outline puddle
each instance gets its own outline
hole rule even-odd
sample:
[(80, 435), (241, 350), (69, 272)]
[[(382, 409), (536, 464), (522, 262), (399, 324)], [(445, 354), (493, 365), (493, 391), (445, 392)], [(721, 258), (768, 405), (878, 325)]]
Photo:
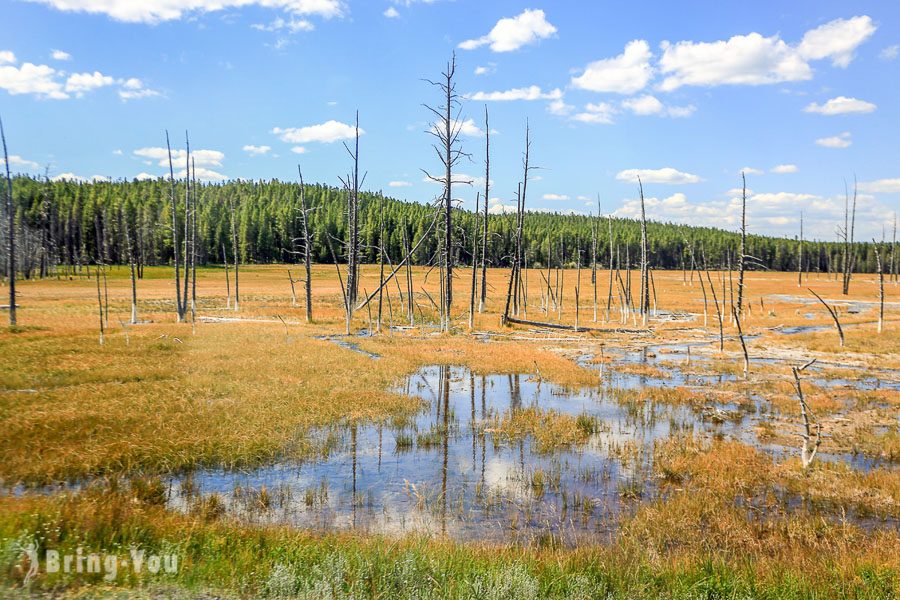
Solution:
[[(742, 420), (703, 420), (688, 407), (616, 402), (609, 386), (572, 392), (524, 375), (476, 376), (464, 368), (427, 367), (412, 375), (400, 391), (423, 399), (423, 411), (406, 422), (342, 426), (316, 431), (324, 457), (304, 463), (286, 462), (243, 473), (210, 469), (172, 480), (171, 507), (187, 510), (191, 500), (178, 490), (218, 494), (230, 513), (255, 523), (282, 523), (318, 530), (348, 529), (387, 534), (420, 533), (449, 536), (455, 539), (532, 543), (548, 536), (574, 545), (581, 538), (613, 533), (619, 516), (632, 510), (638, 501), (656, 496), (649, 465), (654, 442), (680, 432), (734, 436)], [(552, 410), (564, 415), (593, 417), (598, 428), (584, 443), (544, 453), (530, 436), (510, 441), (491, 427), (497, 417), (524, 409)], [(259, 499), (264, 487), (266, 501)]]
[[(350, 341), (341, 337), (333, 336), (315, 336), (315, 339), (325, 340), (333, 343), (343, 348), (365, 355), (374, 360), (382, 357), (378, 354), (363, 350), (356, 342)], [(363, 335), (356, 337), (365, 337)]]

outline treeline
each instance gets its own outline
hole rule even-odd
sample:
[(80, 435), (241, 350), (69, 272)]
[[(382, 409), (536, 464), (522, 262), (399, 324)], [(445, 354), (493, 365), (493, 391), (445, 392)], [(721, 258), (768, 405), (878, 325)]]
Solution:
[[(127, 264), (126, 231), (131, 237), (139, 266), (169, 264), (173, 259), (171, 185), (166, 179), (126, 182), (99, 182), (47, 181), (21, 176), (14, 179), (14, 203), (19, 243), (18, 270), (24, 277), (47, 275), (60, 266), (77, 266), (97, 262)], [(301, 235), (299, 184), (274, 180), (197, 185), (196, 192), (197, 262), (202, 265), (234, 260), (231, 234), (232, 202), (238, 241), (240, 263), (302, 262), (298, 242)], [(528, 266), (573, 265), (580, 250), (582, 265), (589, 264), (595, 237), (598, 262), (607, 264), (611, 246), (622, 264), (639, 262), (640, 225), (637, 221), (613, 218), (610, 225), (608, 218), (531, 212), (524, 218), (524, 250)], [(658, 269), (678, 269), (695, 264), (716, 268), (736, 261), (740, 234), (713, 228), (648, 222), (649, 266)], [(395, 261), (403, 258), (403, 229), (408, 239), (417, 241), (428, 231), (436, 212), (432, 207), (361, 192), (358, 212), (361, 261), (377, 263), (380, 220), (383, 212), (386, 256)], [(305, 188), (313, 262), (343, 261), (342, 245), (346, 237), (346, 190), (309, 183)], [(798, 239), (749, 235), (746, 253), (754, 258), (751, 267), (785, 271), (798, 271)], [(515, 215), (490, 215), (488, 227), (487, 263), (491, 266), (510, 266), (514, 254)], [(840, 243), (804, 241), (802, 254), (804, 270), (825, 272), (840, 271), (843, 247)], [(458, 209), (454, 213), (455, 244), (454, 253), (456, 263), (470, 264), (471, 238), (477, 225), (474, 213)], [(854, 244), (856, 272), (873, 272), (877, 269), (874, 249), (870, 243)], [(432, 264), (438, 251), (438, 236), (431, 234), (412, 256), (415, 264)], [(180, 201), (176, 207), (176, 221), (183, 227), (184, 209)], [(184, 182), (176, 182), (175, 198), (184, 197)]]

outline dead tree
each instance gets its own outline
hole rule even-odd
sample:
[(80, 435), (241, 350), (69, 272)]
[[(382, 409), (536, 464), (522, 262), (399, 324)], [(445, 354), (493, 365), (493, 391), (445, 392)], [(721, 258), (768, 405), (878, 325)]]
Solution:
[(642, 317), (642, 324), (646, 328), (648, 319), (649, 307), (649, 277), (648, 254), (648, 246), (644, 195), (640, 177), (638, 177), (640, 193), (641, 213), (641, 273), (640, 310)]
[[(724, 321), (723, 316), (715, 290), (715, 286), (712, 281), (708, 269), (706, 273), (707, 278), (713, 298), (719, 326), (719, 331), (720, 351), (724, 351)], [(723, 306), (724, 304), (724, 296), (723, 298)]]
[(477, 277), (477, 267), (478, 263), (477, 259), (478, 249), (478, 211), (480, 196), (480, 192), (477, 192), (476, 197), (474, 216), (474, 224), (472, 234), (472, 266), (470, 296), (469, 317), (469, 330), (474, 329), (475, 299), (476, 297)]
[(898, 279), (896, 254), (897, 246), (897, 215), (895, 211), (893, 222), (893, 229), (891, 251), (889, 272), (891, 281), (896, 284)]
[(342, 179), (347, 195), (347, 219), (348, 223), (346, 247), (347, 259), (347, 294), (345, 310), (346, 314), (346, 333), (350, 334), (350, 328), (358, 293), (359, 281), (359, 190), (365, 178), (365, 174), (360, 180), (359, 171), (359, 141), (360, 137), (359, 122), (359, 115), (357, 110), (355, 124), (355, 141), (353, 150), (344, 142), (344, 147), (353, 162), (353, 169), (346, 179)]
[(736, 307), (736, 314), (740, 314), (743, 306), (745, 267), (745, 262), (747, 257), (746, 250), (746, 179), (745, 174), (742, 170), (742, 200), (741, 223), (741, 232), (739, 253), (738, 260), (738, 285)]
[(190, 224), (192, 216), (190, 190), (191, 192), (191, 164), (190, 160), (191, 156), (188, 134), (187, 130), (185, 133), (186, 151), (185, 156), (185, 182), (184, 205), (184, 227), (183, 250), (184, 274), (182, 300), (182, 312), (179, 316), (179, 321), (184, 321), (187, 312), (188, 302), (188, 292), (191, 272), (190, 259), (192, 253)]
[[(130, 324), (137, 324), (138, 320), (137, 313), (137, 302), (135, 254), (130, 233), (130, 227), (127, 218), (123, 224), (130, 270), (131, 288), (131, 313)], [(120, 213), (121, 216), (121, 208)]]
[(598, 207), (598, 217), (597, 221), (592, 219), (592, 235), (591, 258), (591, 278), (593, 297), (593, 322), (596, 323), (598, 318), (597, 273), (597, 263), (598, 237), (598, 221), (603, 218), (600, 209), (600, 198), (598, 193), (597, 203)]
[(879, 334), (883, 332), (884, 312), (884, 274), (883, 263), (880, 250), (879, 251), (880, 245), (873, 238), (873, 245), (875, 253), (879, 282), (879, 313), (878, 318), (877, 331)]
[(13, 185), (10, 173), (10, 163), (2, 120), (0, 118), (0, 137), (2, 141), (6, 174), (6, 210), (8, 222), (8, 250), (7, 262), (9, 289), (9, 327), (16, 327), (16, 277), (15, 210), (13, 200)]
[(442, 102), (437, 108), (427, 105), (423, 106), (434, 115), (435, 119), (428, 133), (435, 137), (437, 141), (433, 147), (442, 164), (443, 174), (437, 177), (423, 170), (427, 178), (443, 185), (443, 197), (441, 202), (444, 214), (443, 244), (442, 248), (443, 282), (441, 330), (445, 331), (449, 330), (452, 301), (453, 266), (452, 187), (454, 183), (471, 183), (471, 181), (453, 181), (453, 169), (463, 157), (470, 157), (460, 149), (459, 138), (463, 122), (460, 118), (460, 96), (456, 91), (455, 72), (456, 68), (455, 53), (454, 53), (439, 81), (425, 80), (430, 84), (438, 88), (441, 94)]
[(742, 349), (744, 359), (743, 366), (743, 373), (744, 379), (747, 379), (749, 374), (749, 357), (740, 321), (740, 313), (735, 306), (732, 306), (732, 311)]
[(803, 212), (801, 209), (800, 216), (800, 232), (798, 248), (798, 265), (797, 267), (798, 277), (797, 284), (800, 288), (802, 284), (803, 264), (803, 244), (804, 240), (803, 225)]
[(291, 289), (291, 304), (292, 308), (296, 306), (296, 299), (295, 284), (301, 280), (295, 280), (293, 277), (290, 269), (288, 269), (287, 272)]
[(311, 271), (311, 243), (308, 224), (308, 210), (305, 199), (305, 186), (301, 170), (298, 163), (298, 172), (300, 183), (300, 201), (301, 227), (303, 250), (303, 257), (305, 272), (305, 297), (306, 319), (308, 323), (312, 321)]
[[(482, 248), (481, 267), (481, 285), (479, 307), (479, 313), (483, 312), (485, 307), (487, 291), (487, 250), (488, 228), (488, 212), (490, 181), (490, 134), (489, 117), (487, 105), (485, 105), (485, 184), (483, 210)], [(476, 214), (479, 207), (476, 202)]]
[(168, 132), (166, 129), (166, 137), (169, 167), (170, 171), (170, 196), (172, 223), (173, 255), (176, 298), (176, 315), (179, 322), (183, 320), (184, 312), (181, 293), (179, 251), (178, 227), (177, 218), (177, 205), (176, 188), (172, 155)]
[(799, 374), (814, 363), (814, 359), (800, 367), (792, 367), (796, 391), (800, 404), (801, 415), (804, 430), (800, 435), (802, 440), (801, 457), (802, 466), (804, 470), (812, 464), (822, 440), (821, 425), (818, 421), (815, 421), (815, 433), (813, 434), (810, 422), (811, 412), (804, 397)]
[(383, 302), (384, 262), (384, 258), (386, 254), (386, 250), (384, 240), (384, 196), (381, 195), (379, 201), (379, 282), (378, 304), (376, 332), (381, 332), (383, 310)]
[(231, 305), (231, 298), (230, 283), (228, 271), (228, 263), (225, 246), (223, 242), (222, 247), (222, 255), (225, 272), (226, 286), (227, 301), (226, 302), (226, 309), (230, 309)]
[(608, 267), (609, 271), (608, 284), (608, 291), (606, 311), (606, 321), (609, 322), (613, 296), (613, 266), (614, 268), (613, 259), (613, 235), (612, 212), (608, 216), (608, 223), (609, 245), (608, 251), (609, 257), (609, 263)]
[(845, 340), (844, 335), (839, 319), (835, 310), (830, 306), (814, 291), (808, 288), (808, 291), (810, 291), (828, 311), (834, 321), (839, 335), (840, 341), (840, 347), (844, 347)]
[(857, 187), (856, 178), (854, 175), (854, 188), (852, 204), (852, 209), (850, 208), (849, 193), (845, 184), (845, 212), (844, 227), (842, 232), (842, 236), (844, 241), (843, 264), (843, 274), (842, 291), (843, 295), (848, 295), (852, 272), (855, 265), (855, 254), (853, 250), (855, 223), (855, 217), (857, 201)]
[(233, 307), (235, 312), (239, 311), (239, 260), (238, 241), (236, 221), (235, 201), (233, 197), (229, 197), (229, 202), (230, 214), (232, 245), (234, 265), (234, 305)]
[(105, 333), (104, 326), (104, 320), (103, 305), (100, 284), (100, 269), (99, 266), (95, 271), (96, 286), (98, 305), (99, 327), (99, 343), (101, 346), (105, 344), (104, 333)]
[(195, 161), (191, 156), (192, 184), (191, 188), (192, 193), (191, 240), (191, 313), (192, 323), (196, 321), (197, 293), (197, 274), (196, 270), (197, 256), (197, 232), (198, 228), (197, 221), (199, 210), (197, 207), (197, 193), (196, 172)]

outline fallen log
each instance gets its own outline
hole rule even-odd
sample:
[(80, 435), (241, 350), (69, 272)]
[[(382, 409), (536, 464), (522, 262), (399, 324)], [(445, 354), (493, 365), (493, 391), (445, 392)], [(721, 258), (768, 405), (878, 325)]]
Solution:
[(571, 325), (525, 320), (510, 317), (506, 317), (505, 321), (506, 323), (553, 329), (581, 332), (614, 333), (647, 334), (652, 334), (651, 329), (605, 328), (575, 327)]

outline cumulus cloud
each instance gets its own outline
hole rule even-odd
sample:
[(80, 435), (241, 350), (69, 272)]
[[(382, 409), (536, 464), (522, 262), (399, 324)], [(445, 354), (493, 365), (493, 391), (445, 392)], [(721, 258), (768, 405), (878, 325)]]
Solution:
[(313, 15), (325, 18), (341, 17), (346, 9), (340, 0), (140, 0), (28, 0), (50, 6), (63, 12), (83, 12), (93, 14), (103, 14), (117, 21), (136, 23), (155, 23), (180, 19), (188, 14), (211, 12), (252, 5), (281, 10), (294, 15)]
[(383, 16), (393, 19), (394, 18), (398, 18), (400, 15), (399, 11), (397, 11), (395, 7), (391, 6), (383, 12)]
[(297, 154), (306, 154), (308, 150), (305, 147), (301, 146), (295, 146), (291, 148), (291, 152)]
[[(194, 164), (198, 167), (197, 172), (199, 177), (201, 171), (200, 167), (221, 167), (225, 156), (222, 152), (216, 150), (200, 149), (191, 151), (191, 155)], [(132, 154), (136, 157), (157, 162), (158, 166), (168, 168), (169, 164), (169, 157), (167, 148), (161, 147), (147, 147), (134, 150)], [(172, 149), (172, 160), (175, 167), (185, 164), (187, 155), (186, 151), (182, 149)]]
[(582, 74), (571, 79), (572, 85), (576, 88), (597, 92), (607, 92), (623, 94), (633, 94), (644, 88), (649, 82), (653, 75), (653, 69), (649, 63), (652, 56), (647, 42), (643, 40), (634, 40), (627, 44), (622, 54), (613, 58), (598, 60), (587, 65)]
[[(748, 190), (747, 207), (747, 219), (750, 230), (759, 233), (792, 236), (799, 230), (799, 214), (804, 211), (804, 230), (808, 236), (820, 239), (832, 239), (835, 225), (843, 216), (843, 196), (825, 197), (810, 193), (785, 191), (754, 193)], [(650, 197), (645, 198), (646, 210), (654, 220), (731, 229), (738, 229), (741, 219), (741, 189), (730, 190), (725, 200), (692, 201), (682, 192), (664, 198)], [(865, 232), (860, 231), (860, 237), (880, 234), (881, 224), (889, 222), (892, 212), (888, 207), (878, 203), (874, 197), (860, 194), (857, 218), (857, 228), (866, 228)], [(614, 212), (615, 216), (636, 219), (640, 217), (640, 198), (632, 197), (623, 201), (623, 206)]]
[(728, 41), (703, 42), (683, 41), (673, 44), (666, 42), (662, 43), (663, 55), (659, 62), (659, 69), (666, 76), (659, 87), (666, 92), (685, 85), (701, 86), (732, 85), (757, 85), (808, 80), (813, 76), (809, 61), (830, 58), (835, 66), (846, 67), (852, 61), (856, 48), (874, 33), (875, 26), (869, 16), (861, 16), (848, 19), (838, 19), (807, 32), (799, 44), (790, 46), (777, 35), (765, 37), (758, 33), (732, 36)]
[(867, 182), (861, 182), (858, 186), (859, 191), (871, 193), (896, 193), (900, 192), (900, 178), (894, 178), (890, 179), (883, 179)]
[(145, 172), (141, 172), (134, 177), (134, 179), (140, 181), (149, 180), (153, 180), (158, 178), (159, 177)]
[(407, 181), (398, 180), (394, 181), (390, 181), (387, 186), (394, 188), (411, 187), (412, 183)]
[(65, 72), (57, 70), (47, 65), (39, 65), (28, 62), (16, 66), (16, 56), (11, 52), (3, 50), (0, 54), (0, 88), (13, 95), (30, 94), (42, 99), (64, 100), (74, 96), (79, 98), (90, 92), (104, 87), (119, 86), (119, 96), (126, 99), (159, 95), (156, 91), (145, 88), (142, 82), (137, 78), (117, 79), (98, 71), (70, 74), (67, 78)]
[(572, 105), (568, 104), (561, 98), (555, 99), (548, 104), (547, 109), (549, 113), (559, 116), (568, 116), (576, 108)]
[(760, 175), (765, 174), (763, 170), (751, 167), (743, 167), (737, 174), (743, 173), (746, 175)]
[(514, 203), (504, 203), (500, 198), (491, 198), (489, 201), (489, 206), (488, 210), (489, 214), (499, 215), (515, 213), (517, 210), (517, 205)]
[[(298, 128), (282, 128), (276, 127), (272, 129), (272, 133), (278, 136), (283, 142), (301, 144), (317, 142), (328, 143), (354, 138), (356, 134), (355, 126), (334, 120), (330, 120), (324, 123)], [(361, 127), (359, 131), (360, 135), (364, 135), (364, 131)]]
[(671, 167), (666, 167), (659, 169), (629, 169), (621, 171), (616, 175), (616, 179), (633, 183), (638, 183), (638, 178), (645, 183), (682, 184), (688, 184), (697, 183), (702, 180), (696, 175), (679, 171)]
[(771, 173), (782, 174), (789, 174), (798, 172), (798, 168), (797, 165), (791, 164), (780, 164), (782, 165), (777, 165), (771, 169)]
[(834, 136), (816, 139), (815, 141), (818, 145), (829, 148), (846, 148), (852, 145), (852, 137), (850, 132), (844, 132)]
[(689, 116), (695, 112), (696, 107), (692, 105), (684, 106), (666, 106), (654, 96), (647, 94), (640, 96), (623, 100), (621, 104), (623, 108), (638, 116), (654, 115), (680, 118)]
[(475, 67), (474, 74), (478, 76), (490, 74), (496, 72), (496, 63), (489, 63), (486, 65), (480, 65)]
[(268, 24), (254, 24), (251, 27), (260, 31), (275, 32), (286, 32), (292, 34), (312, 31), (316, 28), (310, 20), (299, 18), (293, 18), (285, 19), (281, 17), (277, 17)]
[[(40, 166), (36, 162), (24, 159), (20, 156), (16, 155), (9, 155), (9, 164), (10, 170), (14, 170), (17, 168), (31, 170), (35, 170)], [(5, 169), (6, 161), (0, 156), (0, 165)]]
[(887, 61), (891, 61), (897, 58), (900, 54), (900, 45), (895, 44), (887, 47), (883, 48), (879, 54), (879, 58)]
[(459, 44), (459, 48), (466, 50), (472, 50), (488, 44), (493, 52), (509, 52), (550, 37), (557, 32), (557, 28), (548, 22), (543, 10), (526, 9), (522, 13), (515, 17), (500, 19), (488, 34), (479, 38), (467, 40)]
[(271, 147), (266, 145), (244, 145), (242, 150), (253, 156), (258, 156), (267, 154), (271, 149)]
[(528, 87), (516, 88), (504, 91), (486, 92), (480, 91), (470, 95), (469, 99), (475, 101), (491, 101), (540, 100), (556, 100), (561, 99), (563, 95), (561, 90), (557, 88), (545, 93), (539, 86), (533, 85)]
[(809, 104), (804, 108), (804, 112), (826, 115), (836, 115), (852, 113), (870, 113), (876, 110), (877, 106), (873, 103), (850, 97), (840, 96), (830, 99), (821, 105), (814, 102)]
[(565, 201), (570, 199), (568, 195), (549, 193), (544, 195), (541, 197), (545, 200), (560, 201)]
[(85, 183), (89, 181), (89, 179), (85, 177), (75, 174), (71, 172), (65, 172), (49, 178), (53, 181), (68, 181), (80, 183)]
[(51, 51), (51, 56), (54, 60), (63, 61), (68, 61), (72, 58), (71, 54), (61, 50), (56, 49)]
[(617, 112), (614, 106), (605, 102), (599, 103), (589, 103), (584, 106), (584, 110), (576, 114), (572, 117), (575, 121), (594, 124), (611, 124), (614, 122), (613, 117)]
[(87, 92), (100, 88), (113, 85), (116, 81), (113, 77), (104, 75), (97, 70), (92, 73), (78, 73), (70, 75), (67, 79), (65, 85), (65, 92), (72, 93), (79, 97), (83, 96)]

